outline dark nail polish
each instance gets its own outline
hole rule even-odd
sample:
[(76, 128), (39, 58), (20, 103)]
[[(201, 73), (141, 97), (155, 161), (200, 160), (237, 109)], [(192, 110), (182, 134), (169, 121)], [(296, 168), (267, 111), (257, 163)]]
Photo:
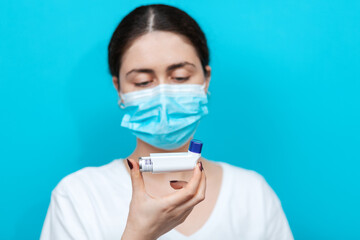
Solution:
[(134, 168), (133, 167), (132, 163), (128, 160), (130, 159), (127, 159), (128, 164), (130, 169)]
[(203, 171), (203, 166), (201, 160), (200, 163), (200, 170)]
[(176, 180), (172, 180), (169, 182), (174, 183), (179, 182)]

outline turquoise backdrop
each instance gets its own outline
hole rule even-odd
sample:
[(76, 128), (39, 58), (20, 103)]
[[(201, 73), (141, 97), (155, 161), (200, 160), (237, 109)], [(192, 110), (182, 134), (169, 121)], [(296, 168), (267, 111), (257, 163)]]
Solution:
[(63, 177), (86, 166), (99, 166), (131, 153), (135, 146), (135, 137), (120, 126), (122, 114), (117, 104), (117, 95), (112, 83), (107, 64), (107, 46), (112, 33), (119, 22), (126, 14), (141, 4), (164, 3), (177, 6), (186, 11), (197, 20), (207, 36), (210, 48), (212, 72), (209, 114), (201, 124), (195, 136), (204, 141), (203, 156), (216, 161), (223, 161), (260, 172), (278, 194), (296, 239), (360, 239), (360, 189), (359, 185), (360, 149), (360, 1), (307, 0), (303, 1), (282, 0), (216, 1), (129, 1), (111, 0), (97, 1), (1, 0), (0, 5), (0, 158), (1, 162), (0, 187), (0, 239), (38, 239), (49, 203), (51, 191)]

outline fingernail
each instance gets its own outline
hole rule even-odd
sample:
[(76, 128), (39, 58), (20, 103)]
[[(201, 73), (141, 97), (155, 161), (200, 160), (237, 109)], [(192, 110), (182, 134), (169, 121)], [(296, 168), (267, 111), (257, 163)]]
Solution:
[(178, 180), (172, 180), (169, 182), (174, 183), (178, 182)]
[(127, 159), (127, 163), (128, 163), (130, 169), (134, 168), (133, 167), (132, 163), (128, 160), (130, 159)]
[(200, 170), (203, 171), (203, 166), (201, 160), (200, 163)]

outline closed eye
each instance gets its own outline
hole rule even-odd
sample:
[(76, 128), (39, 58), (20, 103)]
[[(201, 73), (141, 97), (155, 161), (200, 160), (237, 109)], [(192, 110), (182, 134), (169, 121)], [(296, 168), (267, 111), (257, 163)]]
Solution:
[(178, 81), (184, 81), (189, 79), (191, 77), (176, 77), (178, 78), (173, 78), (176, 79)]
[(145, 81), (147, 82), (135, 83), (135, 86), (141, 87), (142, 86), (146, 86), (152, 81)]

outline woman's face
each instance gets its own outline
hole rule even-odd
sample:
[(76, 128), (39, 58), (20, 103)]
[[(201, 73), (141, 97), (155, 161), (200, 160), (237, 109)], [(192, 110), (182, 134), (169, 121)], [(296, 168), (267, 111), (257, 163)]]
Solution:
[[(119, 74), (120, 80), (120, 90), (125, 93), (142, 90), (154, 87), (160, 84), (202, 84), (206, 82), (205, 90), (207, 91), (209, 84), (211, 72), (210, 66), (206, 66), (207, 76), (204, 75), (199, 57), (197, 55), (195, 49), (186, 37), (174, 33), (162, 31), (154, 31), (137, 38), (124, 54), (122, 58), (122, 63)], [(118, 90), (118, 78), (114, 76), (112, 81)]]

